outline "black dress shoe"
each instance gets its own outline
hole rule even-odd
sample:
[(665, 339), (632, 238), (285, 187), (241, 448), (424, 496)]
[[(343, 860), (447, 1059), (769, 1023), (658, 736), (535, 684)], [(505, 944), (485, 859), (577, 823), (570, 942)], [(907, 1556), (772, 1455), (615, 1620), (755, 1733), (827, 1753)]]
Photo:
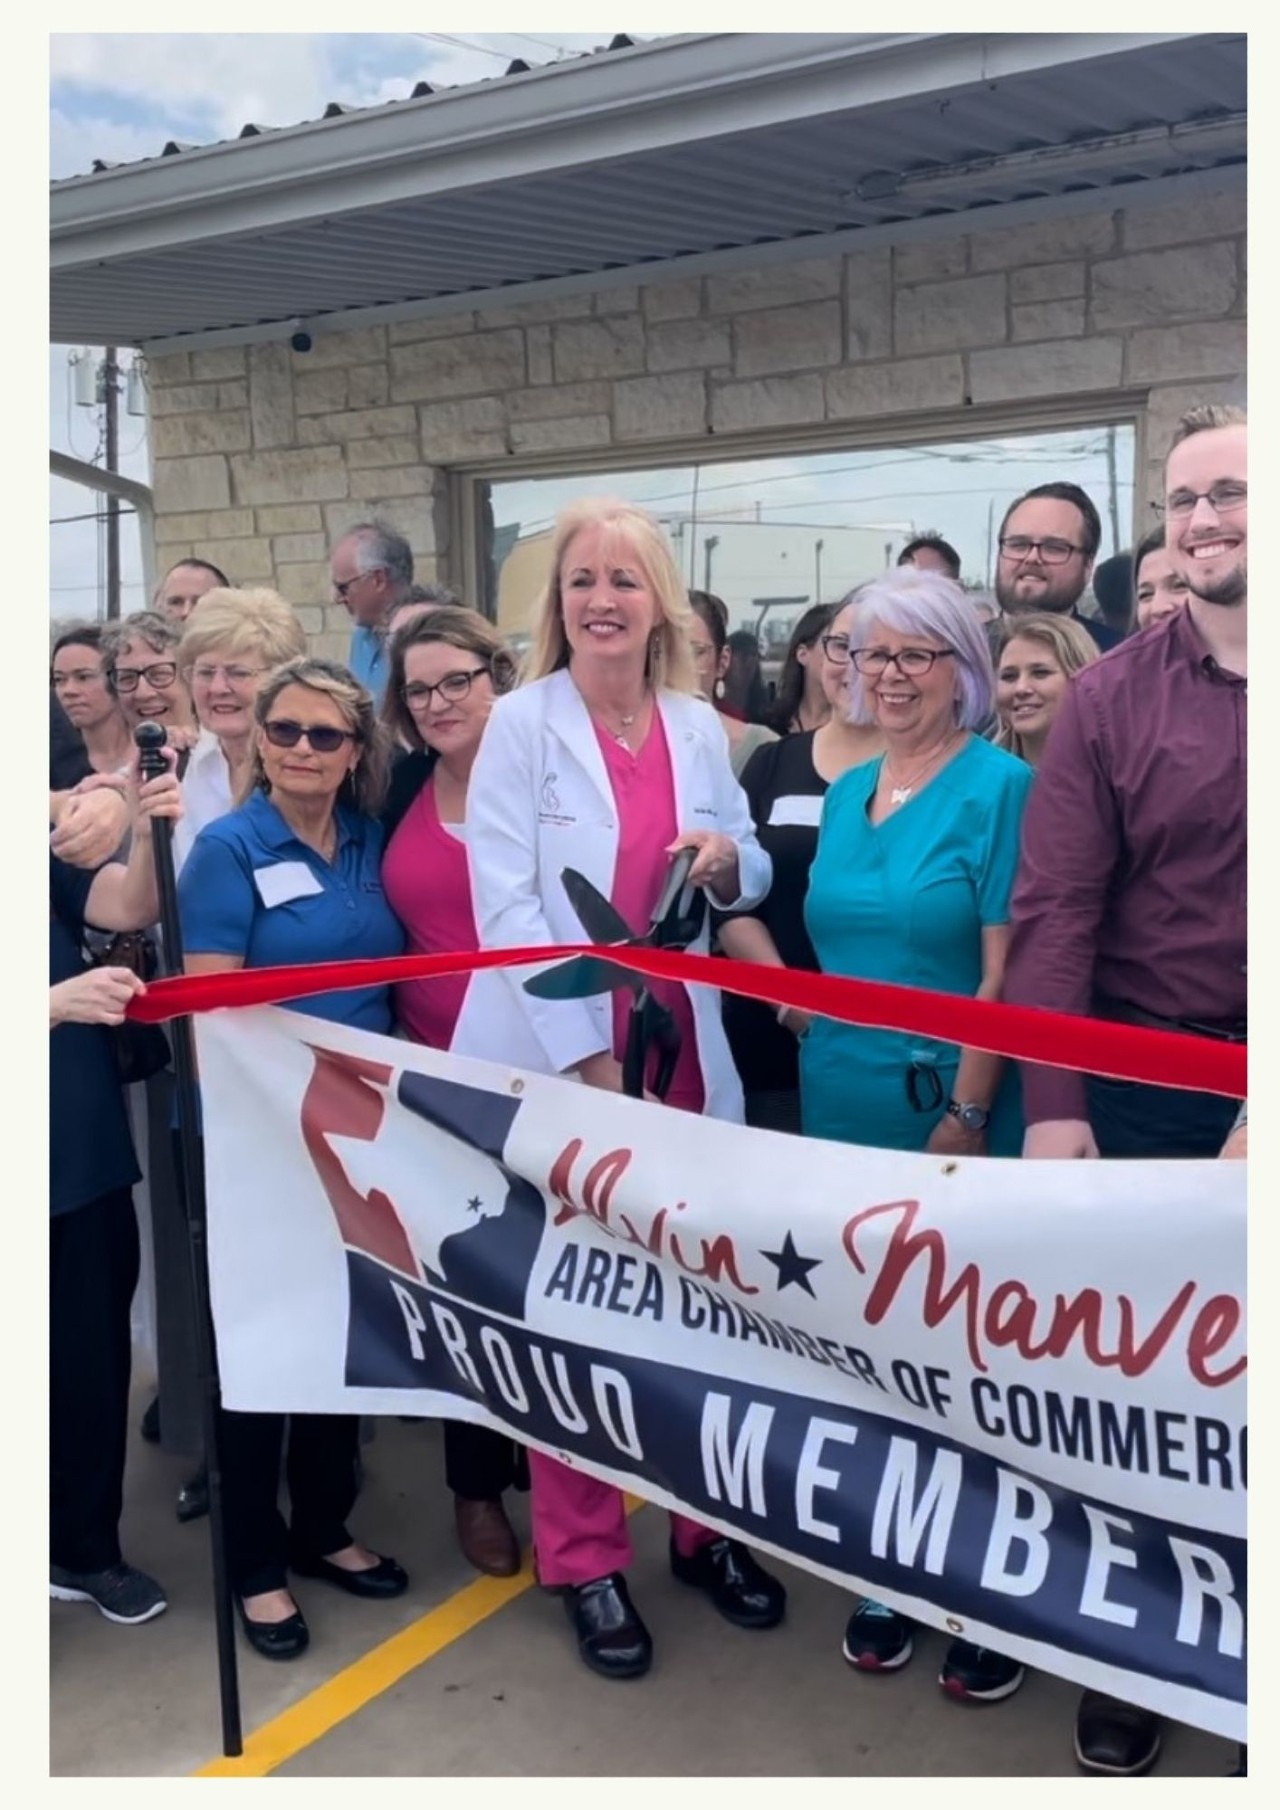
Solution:
[(347, 1570), (323, 1558), (291, 1561), (291, 1569), (300, 1575), (325, 1581), (355, 1596), (370, 1599), (386, 1599), (400, 1596), (408, 1588), (409, 1580), (407, 1573), (393, 1558), (379, 1556), (376, 1566), (358, 1571)]
[(575, 1631), (581, 1660), (592, 1670), (609, 1679), (639, 1678), (648, 1672), (652, 1662), (653, 1640), (630, 1600), (624, 1577), (619, 1572), (579, 1585), (563, 1588), (564, 1606)]
[(251, 1620), (246, 1613), (241, 1599), (236, 1598), (243, 1630), (250, 1644), (261, 1656), (274, 1660), (291, 1660), (301, 1655), (309, 1646), (309, 1630), (300, 1611), (279, 1622), (268, 1623)]
[(180, 1488), (175, 1505), (175, 1513), (179, 1522), (185, 1523), (209, 1514), (209, 1500), (206, 1470), (202, 1467)]
[(781, 1621), (785, 1612), (786, 1590), (782, 1583), (764, 1570), (743, 1543), (720, 1536), (687, 1557), (678, 1553), (673, 1540), (670, 1546), (670, 1566), (677, 1580), (705, 1590), (722, 1616), (736, 1626), (751, 1629), (769, 1629)]
[(157, 1394), (151, 1401), (145, 1410), (140, 1422), (139, 1431), (144, 1441), (154, 1444), (159, 1443), (161, 1437), (160, 1414), (160, 1402)]
[(1151, 1711), (1127, 1704), (1100, 1692), (1089, 1690), (1083, 1694), (1078, 1708), (1074, 1734), (1075, 1757), (1083, 1771), (1109, 1776), (1139, 1776), (1151, 1769), (1159, 1755), (1162, 1739), (1160, 1718)]

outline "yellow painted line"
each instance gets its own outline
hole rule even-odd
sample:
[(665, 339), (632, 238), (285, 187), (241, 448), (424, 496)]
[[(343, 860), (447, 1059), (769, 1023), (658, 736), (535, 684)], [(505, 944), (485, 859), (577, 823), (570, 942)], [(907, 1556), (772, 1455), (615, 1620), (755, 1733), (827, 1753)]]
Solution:
[[(262, 1727), (244, 1738), (244, 1752), (238, 1757), (220, 1756), (197, 1769), (191, 1777), (262, 1777), (268, 1775), (444, 1649), (531, 1588), (534, 1580), (528, 1552), (521, 1572), (508, 1580), (482, 1576), (437, 1607), (351, 1664)], [(625, 1496), (628, 1515), (644, 1506), (640, 1498)]]

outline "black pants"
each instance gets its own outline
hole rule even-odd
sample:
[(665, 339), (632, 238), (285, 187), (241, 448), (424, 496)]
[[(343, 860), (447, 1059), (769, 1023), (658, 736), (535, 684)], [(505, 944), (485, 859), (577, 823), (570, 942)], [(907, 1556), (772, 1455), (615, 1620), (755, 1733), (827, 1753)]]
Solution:
[(470, 1423), (446, 1420), (443, 1435), (447, 1487), (456, 1495), (469, 1500), (496, 1501), (508, 1487), (528, 1488), (527, 1452), (507, 1435)]
[(1085, 1076), (1089, 1121), (1102, 1158), (1171, 1159), (1217, 1158), (1233, 1126), (1239, 1103), (1209, 1094)]
[(74, 1572), (97, 1572), (118, 1562), (131, 1360), (130, 1308), (139, 1273), (139, 1239), (131, 1189), (120, 1189), (50, 1221), (50, 1562)]
[[(357, 1496), (358, 1417), (306, 1414), (289, 1416), (285, 1416), (220, 1410), (218, 1426), (228, 1566), (233, 1592), (243, 1597), (287, 1587), (286, 1569), (291, 1558), (311, 1559), (337, 1552), (353, 1542), (345, 1523)], [(278, 1503), (282, 1444), (285, 1448), (285, 1476), (290, 1502), (290, 1520), (287, 1528)]]

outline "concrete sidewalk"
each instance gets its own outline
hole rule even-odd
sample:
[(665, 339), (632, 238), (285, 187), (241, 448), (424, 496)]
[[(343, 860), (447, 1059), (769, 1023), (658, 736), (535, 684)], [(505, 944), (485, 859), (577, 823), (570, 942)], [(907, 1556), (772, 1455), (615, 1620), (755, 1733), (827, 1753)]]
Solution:
[[(349, 1715), (331, 1701), (357, 1692), (345, 1679), (332, 1689), (322, 1713), (308, 1705), (308, 1730), (284, 1732), (280, 1777), (696, 1776), (831, 1777), (1075, 1776), (1070, 1740), (1077, 1688), (1038, 1673), (1007, 1704), (968, 1710), (941, 1697), (936, 1681), (946, 1637), (923, 1633), (910, 1666), (891, 1678), (856, 1676), (841, 1661), (838, 1644), (852, 1600), (803, 1572), (787, 1569), (788, 1617), (774, 1632), (751, 1634), (724, 1625), (704, 1598), (674, 1582), (666, 1567), (666, 1516), (649, 1506), (631, 1518), (636, 1547), (631, 1590), (656, 1639), (656, 1666), (643, 1682), (607, 1683), (582, 1667), (560, 1602), (531, 1587)], [(137, 1629), (111, 1625), (87, 1605), (51, 1603), (51, 1773), (55, 1776), (180, 1776), (218, 1757), (221, 1742), (206, 1521), (179, 1527), (171, 1505), (189, 1465), (143, 1444), (135, 1430), (148, 1390), (136, 1391), (123, 1527), (126, 1556), (165, 1583), (169, 1612)], [(244, 1733), (260, 1729), (395, 1634), (456, 1597), (477, 1579), (456, 1547), (437, 1425), (383, 1421), (364, 1452), (366, 1481), (351, 1524), (359, 1539), (403, 1561), (414, 1580), (408, 1596), (388, 1604), (363, 1603), (305, 1578), (296, 1590), (312, 1631), (312, 1646), (300, 1661), (280, 1666), (261, 1659), (237, 1636)], [(1156, 1776), (1224, 1776), (1235, 1763), (1231, 1744), (1186, 1728), (1170, 1727)], [(514, 1497), (513, 1520), (527, 1536), (527, 1498)]]

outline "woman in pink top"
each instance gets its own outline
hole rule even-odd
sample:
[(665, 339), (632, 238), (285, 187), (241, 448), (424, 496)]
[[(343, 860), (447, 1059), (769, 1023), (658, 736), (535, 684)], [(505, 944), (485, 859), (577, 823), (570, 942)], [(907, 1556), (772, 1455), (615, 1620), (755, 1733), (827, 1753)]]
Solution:
[[(646, 927), (677, 849), (697, 850), (690, 876), (718, 905), (747, 907), (766, 893), (772, 872), (731, 769), (725, 735), (711, 706), (694, 696), (689, 601), (661, 526), (646, 512), (618, 500), (588, 499), (567, 509), (556, 524), (548, 583), (534, 613), (528, 680), (493, 709), (475, 767), (468, 809), (469, 849), (478, 928), (485, 947), (578, 942), (583, 933), (560, 878), (568, 866), (588, 877), (638, 932)], [(652, 1640), (629, 1596), (623, 1573), (632, 1556), (620, 1491), (531, 1449), (532, 1519), (538, 1581), (562, 1594), (584, 1663), (607, 1678), (640, 1677), (651, 1664)], [(621, 1092), (627, 997), (539, 1001), (507, 974), (505, 988), (467, 1052)], [(771, 1628), (784, 1613), (785, 1591), (740, 1542), (673, 1515), (670, 1563), (676, 1578), (703, 1589), (724, 1618), (743, 1628)], [(741, 1121), (744, 1107), (713, 988), (664, 992), (684, 1035), (668, 1104)], [(511, 1053), (518, 1039), (533, 1052), (528, 1058)]]
[[(477, 950), (467, 858), (465, 817), (470, 770), (494, 699), (514, 683), (515, 664), (493, 627), (476, 613), (459, 607), (441, 607), (411, 621), (392, 637), (382, 715), (398, 741), (409, 748), (393, 772), (383, 817), (385, 839), (382, 876), (387, 899), (405, 929), (408, 954)], [(522, 1452), (508, 1436), (451, 1419), (443, 1424), (446, 1477), (455, 1499), (455, 1519), (461, 1548), (476, 1569), (494, 1576), (513, 1576), (520, 1567), (519, 1545), (501, 1500), (506, 1487), (528, 1484)], [(397, 1025), (406, 1038), (436, 1049), (450, 1050), (469, 993), (468, 976), (401, 983), (393, 990)]]

